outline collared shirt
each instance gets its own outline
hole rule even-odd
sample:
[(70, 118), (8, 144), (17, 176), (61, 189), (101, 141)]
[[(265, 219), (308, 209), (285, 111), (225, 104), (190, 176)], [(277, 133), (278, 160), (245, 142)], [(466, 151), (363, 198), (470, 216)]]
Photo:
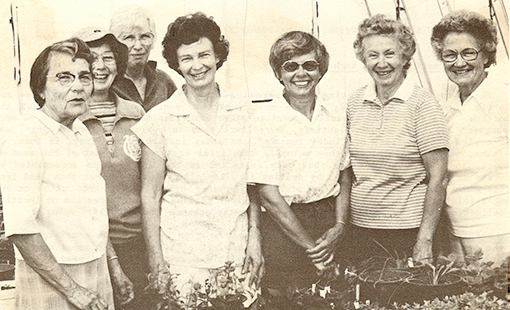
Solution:
[(154, 61), (149, 61), (144, 69), (144, 75), (147, 80), (145, 91), (145, 97), (142, 99), (133, 81), (125, 77), (116, 79), (111, 89), (121, 98), (139, 103), (143, 107), (145, 111), (149, 111), (152, 108), (170, 97), (177, 88), (171, 78), (164, 72), (156, 68), (157, 63)]
[(488, 76), (468, 98), (461, 105), (459, 91), (447, 102), (448, 109), (446, 115), (450, 138), (450, 148), (448, 168), (449, 172), (449, 182), (447, 190), (447, 200), (448, 210), (452, 223), (454, 234), (461, 237), (482, 237), (510, 233), (510, 226), (508, 222), (510, 218), (509, 191), (509, 137), (508, 128), (509, 122), (508, 115), (509, 111), (508, 82), (507, 78), (502, 79), (490, 72)]
[(141, 148), (139, 138), (129, 129), (140, 120), (145, 113), (142, 107), (137, 103), (119, 98), (116, 94), (112, 94), (116, 110), (113, 122), (112, 136), (111, 140), (106, 139), (105, 132), (101, 123), (89, 110), (82, 115), (80, 119), (88, 129), (93, 138), (101, 160), (102, 166), (101, 174), (105, 180), (109, 221), (109, 235), (112, 243), (122, 243), (141, 236), (142, 232), (141, 213), (141, 199), (140, 195), (141, 185), (139, 162), (141, 155)]
[(280, 193), (289, 205), (293, 203), (307, 203), (338, 195), (340, 188), (338, 181), (340, 171), (349, 166), (349, 156), (347, 152), (346, 126), (345, 113), (340, 113), (340, 107), (333, 106), (335, 102), (327, 102), (317, 97), (316, 104), (311, 121), (299, 112), (293, 109), (282, 96), (267, 104), (262, 104), (253, 116), (251, 131), (250, 160), (248, 178), (250, 183), (266, 184), (279, 186)]
[[(237, 261), (243, 260), (246, 243), (247, 222), (244, 217), (243, 236), (235, 235), (234, 230), (239, 223), (240, 217), (247, 209), (249, 204), (246, 186), (246, 178), (249, 142), (249, 123), (248, 114), (242, 100), (229, 100), (223, 96), (220, 99), (215, 128), (210, 130), (198, 113), (189, 103), (182, 89), (178, 89), (168, 100), (155, 107), (145, 115), (139, 123), (132, 128), (135, 133), (149, 149), (165, 160), (166, 168), (161, 206), (161, 221), (162, 243), (165, 259), (171, 264), (206, 268), (221, 267), (233, 252)], [(233, 239), (241, 241), (233, 245)]]
[(439, 105), (433, 97), (407, 78), (394, 95), (385, 104), (377, 98), (374, 84), (363, 87), (354, 93), (349, 100), (347, 112), (350, 154), (355, 179), (351, 193), (351, 222), (357, 226), (376, 229), (408, 229), (420, 227), (423, 212), (425, 195), (427, 187), (426, 172), (421, 155), (434, 150), (448, 147), (448, 139), (445, 118)]
[[(54, 256), (59, 263), (76, 264), (87, 262), (101, 257), (106, 251), (108, 228), (108, 222), (104, 179), (100, 176), (101, 164), (93, 141), (85, 126), (79, 120), (75, 120), (72, 126), (72, 130), (53, 120), (41, 111), (37, 110), (25, 118), (16, 126), (17, 130), (15, 134), (9, 136), (3, 146), (0, 159), (2, 168), (0, 172), (6, 235), (40, 233)], [(18, 252), (17, 258), (23, 259)]]

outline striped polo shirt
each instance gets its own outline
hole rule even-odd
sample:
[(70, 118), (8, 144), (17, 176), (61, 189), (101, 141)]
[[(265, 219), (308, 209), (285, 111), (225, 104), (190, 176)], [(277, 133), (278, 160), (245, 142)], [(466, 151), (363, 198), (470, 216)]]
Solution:
[(427, 185), (426, 172), (421, 155), (434, 150), (448, 147), (448, 139), (445, 118), (440, 106), (433, 96), (407, 79), (406, 79), (393, 97), (383, 104), (377, 97), (374, 84), (363, 87), (354, 93), (349, 100), (347, 110), (348, 132), (351, 161), (355, 177), (351, 195), (351, 222), (357, 226), (375, 229), (408, 229), (420, 227)]

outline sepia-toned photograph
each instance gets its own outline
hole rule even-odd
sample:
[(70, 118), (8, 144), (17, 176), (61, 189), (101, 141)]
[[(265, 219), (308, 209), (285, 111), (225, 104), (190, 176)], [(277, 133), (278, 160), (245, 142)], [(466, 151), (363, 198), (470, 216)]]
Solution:
[(510, 294), (509, 15), (510, 1), (506, 0), (7, 0), (0, 4), (0, 37), (2, 42), (0, 69), (0, 310), (428, 310), (510, 310)]

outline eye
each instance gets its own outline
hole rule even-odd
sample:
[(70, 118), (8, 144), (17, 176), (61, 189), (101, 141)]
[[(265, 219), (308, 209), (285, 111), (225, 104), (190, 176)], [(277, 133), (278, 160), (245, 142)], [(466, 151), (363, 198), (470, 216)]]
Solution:
[(209, 57), (211, 54), (210, 52), (202, 52), (204, 53), (200, 53), (199, 56), (203, 58)]
[(69, 74), (58, 74), (57, 76), (58, 80), (59, 80), (64, 83), (72, 82), (74, 80), (74, 76), (73, 76)]
[(373, 52), (370, 52), (367, 57), (367, 58), (374, 59), (378, 57), (378, 54)]
[(395, 52), (393, 51), (387, 51), (385, 54), (386, 57), (391, 58), (395, 56)]
[(191, 57), (187, 56), (183, 56), (185, 57), (181, 57), (180, 60), (182, 62), (187, 62), (191, 60)]
[(131, 41), (135, 39), (136, 38), (132, 35), (125, 35), (127, 36), (123, 36), (122, 40)]

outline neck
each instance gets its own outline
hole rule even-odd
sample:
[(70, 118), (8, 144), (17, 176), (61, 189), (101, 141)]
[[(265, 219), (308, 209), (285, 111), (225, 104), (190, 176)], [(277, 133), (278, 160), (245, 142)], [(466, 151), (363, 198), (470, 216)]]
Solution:
[(403, 83), (405, 79), (402, 79), (391, 85), (385, 86), (387, 85), (380, 85), (376, 84), (376, 89), (377, 97), (384, 103), (392, 96), (394, 95)]
[(109, 101), (110, 98), (108, 90), (104, 90), (102, 91), (94, 91), (91, 96), (91, 101), (94, 102), (102, 102)]
[(57, 122), (66, 127), (70, 129), (72, 129), (72, 125), (76, 117), (72, 118), (73, 117), (65, 118), (61, 118), (57, 115), (45, 104), (40, 110), (48, 116)]
[(315, 106), (315, 93), (303, 97), (299, 97), (288, 95), (290, 94), (286, 93), (285, 92), (284, 97), (289, 104), (292, 108), (299, 112), (311, 121), (313, 114)]
[(144, 74), (144, 71), (145, 65), (139, 64), (141, 65), (129, 66), (128, 67), (127, 66), (125, 75), (133, 80), (138, 80), (144, 77), (143, 72)]
[(479, 86), (485, 79), (487, 75), (487, 73), (485, 73), (485, 74), (481, 76), (481, 78), (474, 83), (466, 85), (459, 85), (459, 90), (461, 103), (463, 103)]
[(193, 88), (186, 85), (185, 92), (186, 96), (190, 102), (200, 105), (211, 105), (215, 104), (220, 96), (216, 83), (213, 82), (209, 85), (205, 87), (201, 88)]

